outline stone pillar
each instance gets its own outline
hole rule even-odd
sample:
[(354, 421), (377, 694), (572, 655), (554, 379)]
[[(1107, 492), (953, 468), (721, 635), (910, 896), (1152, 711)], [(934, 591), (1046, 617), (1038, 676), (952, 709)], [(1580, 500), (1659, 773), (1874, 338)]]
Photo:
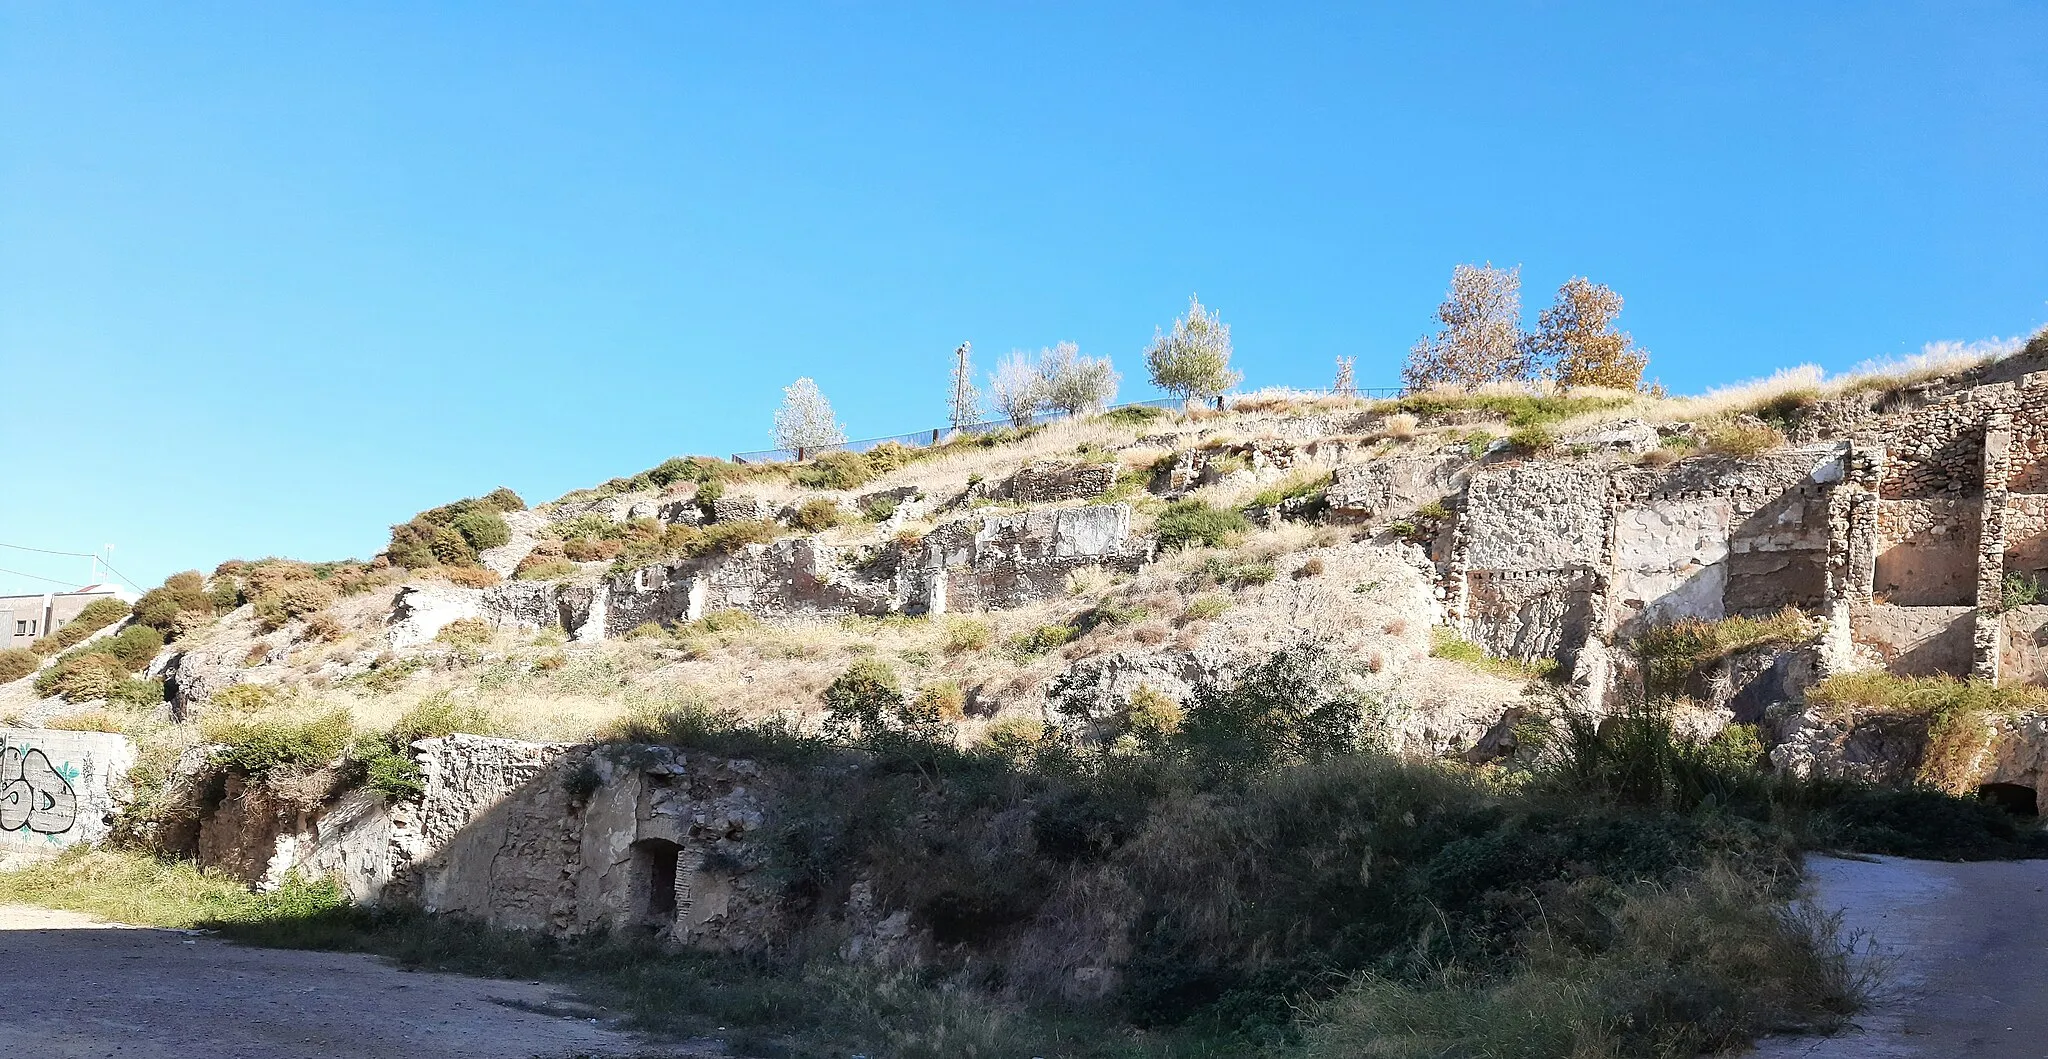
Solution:
[(1983, 487), (1977, 569), (1977, 582), (1972, 677), (1998, 683), (2001, 656), (2004, 565), (2007, 537), (2007, 501), (2012, 430), (2009, 413), (1996, 413), (1987, 419), (1982, 458)]

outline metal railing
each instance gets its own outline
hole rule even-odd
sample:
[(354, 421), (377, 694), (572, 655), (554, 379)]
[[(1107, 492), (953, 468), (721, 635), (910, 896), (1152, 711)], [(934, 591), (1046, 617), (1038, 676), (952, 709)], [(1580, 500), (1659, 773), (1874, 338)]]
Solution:
[[(1022, 424), (1006, 419), (988, 420), (957, 427), (938, 427), (906, 434), (858, 440), (795, 450), (780, 449), (733, 453), (730, 461), (744, 464), (798, 461), (831, 452), (863, 452), (889, 443), (912, 447), (927, 447), (939, 445), (954, 437), (968, 437), (1003, 429), (1038, 426), (1069, 417), (1064, 411), (1038, 413)], [(1143, 407), (1169, 409), (1178, 409), (1184, 405), (1177, 397), (1121, 404), (1105, 410), (1110, 413), (1120, 409)]]
[[(830, 452), (863, 452), (889, 443), (910, 447), (932, 447), (956, 437), (968, 437), (1002, 429), (1038, 426), (1069, 417), (1066, 412), (1054, 411), (1037, 414), (1021, 425), (1008, 419), (987, 420), (958, 427), (937, 427), (906, 434), (857, 440), (794, 450), (778, 449), (733, 453), (730, 458), (733, 463), (748, 464), (800, 461)], [(1323, 396), (1347, 396), (1368, 399), (1387, 399), (1401, 396), (1406, 390), (1395, 388), (1354, 388), (1341, 393), (1333, 389), (1287, 389), (1285, 394), (1308, 397)], [(1179, 398), (1164, 398), (1116, 405), (1103, 411), (1108, 412), (1131, 408), (1154, 408), (1176, 410), (1187, 406)], [(1215, 398), (1216, 407), (1225, 408), (1237, 399), (1258, 397), (1262, 391)]]

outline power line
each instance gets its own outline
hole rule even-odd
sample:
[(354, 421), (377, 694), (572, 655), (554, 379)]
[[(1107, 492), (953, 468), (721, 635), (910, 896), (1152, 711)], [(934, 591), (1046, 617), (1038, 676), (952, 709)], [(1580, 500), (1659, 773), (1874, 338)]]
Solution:
[(76, 557), (99, 558), (90, 553), (82, 553), (36, 548), (12, 544), (0, 543), (0, 548), (5, 548), (36, 553)]
[(51, 583), (74, 589), (82, 587), (73, 583), (61, 581), (34, 574), (4, 568), (0, 568), (0, 574), (8, 574)]
[[(0, 548), (4, 548), (41, 554), (75, 557), (84, 557), (94, 560), (112, 574), (138, 591), (142, 591), (141, 586), (117, 570), (102, 556), (90, 553), (78, 553), (66, 551), (36, 548), (0, 542)], [(17, 574), (59, 584), (68, 583), (30, 574)]]

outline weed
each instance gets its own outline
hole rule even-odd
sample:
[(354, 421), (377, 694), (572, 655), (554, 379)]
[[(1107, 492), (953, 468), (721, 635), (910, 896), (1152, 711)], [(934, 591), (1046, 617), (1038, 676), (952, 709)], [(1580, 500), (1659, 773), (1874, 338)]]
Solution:
[(1019, 658), (1033, 658), (1059, 648), (1075, 638), (1079, 631), (1075, 627), (1062, 624), (1046, 624), (1011, 638), (1008, 645), (1012, 653)]
[(1219, 509), (1196, 497), (1172, 502), (1156, 519), (1155, 529), (1162, 547), (1175, 548), (1203, 545), (1218, 547), (1228, 545), (1250, 527), (1241, 512), (1233, 510)]
[(2010, 611), (2022, 606), (2034, 605), (2041, 601), (2045, 587), (2040, 579), (2034, 576), (2019, 572), (2007, 573), (2003, 581), (2001, 601), (2003, 611)]
[(1469, 665), (1509, 679), (1542, 679), (1556, 672), (1557, 662), (1553, 659), (1542, 659), (1532, 665), (1491, 655), (1482, 646), (1462, 638), (1455, 631), (1445, 627), (1437, 627), (1432, 630), (1431, 656)]
[(1213, 619), (1228, 610), (1231, 604), (1229, 597), (1220, 593), (1206, 593), (1190, 599), (1183, 613), (1182, 618), (1184, 622)]
[(1755, 422), (1728, 421), (1702, 431), (1703, 445), (1707, 451), (1724, 455), (1743, 457), (1753, 456), (1788, 444), (1783, 432), (1767, 423)]
[(993, 629), (987, 621), (962, 617), (946, 617), (944, 628), (944, 649), (950, 653), (975, 652), (983, 650), (993, 641)]

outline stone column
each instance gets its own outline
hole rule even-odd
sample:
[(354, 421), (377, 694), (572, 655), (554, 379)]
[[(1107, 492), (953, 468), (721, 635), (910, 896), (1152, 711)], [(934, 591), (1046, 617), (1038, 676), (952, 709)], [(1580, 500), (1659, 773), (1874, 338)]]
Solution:
[(2012, 429), (2008, 413), (1996, 413), (1987, 418), (1982, 461), (1983, 485), (1977, 565), (1977, 582), (1972, 677), (1998, 683), (2002, 642), (2004, 561), (2007, 539), (2007, 500)]

